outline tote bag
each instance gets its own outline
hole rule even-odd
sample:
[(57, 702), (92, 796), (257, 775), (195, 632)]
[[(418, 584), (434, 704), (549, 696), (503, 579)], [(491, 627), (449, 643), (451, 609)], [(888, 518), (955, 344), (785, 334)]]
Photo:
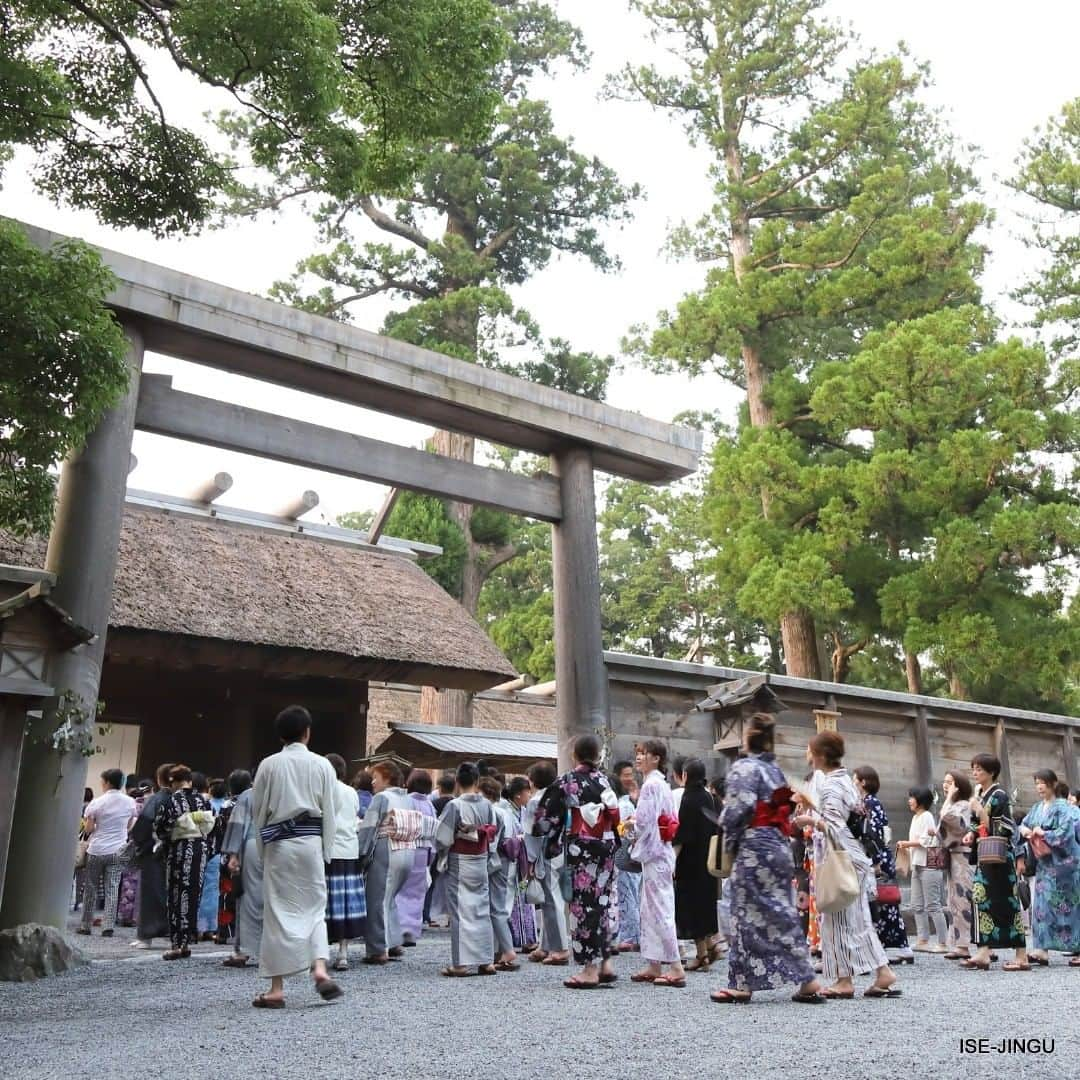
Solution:
[(826, 830), (827, 849), (825, 859), (815, 870), (815, 898), (818, 911), (828, 913), (837, 913), (851, 906), (858, 897), (860, 892), (857, 874), (849, 854), (841, 848), (830, 830)]

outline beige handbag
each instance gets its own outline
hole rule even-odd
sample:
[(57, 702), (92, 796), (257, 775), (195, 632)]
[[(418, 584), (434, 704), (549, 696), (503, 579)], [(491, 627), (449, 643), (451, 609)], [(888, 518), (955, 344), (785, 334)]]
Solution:
[(88, 859), (88, 853), (89, 841), (84, 839), (78, 839), (76, 848), (74, 865), (76, 869), (81, 869), (86, 866)]
[(707, 857), (707, 869), (709, 874), (715, 878), (722, 879), (730, 876), (731, 866), (731, 858), (729, 853), (722, 844), (722, 837), (718, 834), (714, 834), (710, 839)]
[(825, 831), (827, 846), (825, 860), (815, 868), (814, 884), (816, 907), (819, 912), (835, 913), (845, 910), (855, 902), (860, 893), (858, 877), (850, 856), (838, 843), (830, 830)]

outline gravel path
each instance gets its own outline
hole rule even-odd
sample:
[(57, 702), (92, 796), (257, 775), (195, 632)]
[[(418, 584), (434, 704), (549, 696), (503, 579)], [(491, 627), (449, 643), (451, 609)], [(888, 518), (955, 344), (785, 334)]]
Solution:
[[(1080, 974), (1055, 955), (1052, 967), (1022, 974), (966, 972), (935, 956), (920, 957), (914, 968), (900, 968), (905, 994), (899, 1000), (838, 1002), (818, 1007), (794, 1005), (784, 990), (758, 995), (751, 1006), (718, 1006), (708, 1000), (708, 990), (723, 984), (724, 966), (690, 978), (686, 991), (631, 984), (626, 979), (639, 957), (619, 958), (620, 980), (614, 988), (585, 993), (563, 990), (561, 979), (571, 971), (524, 963), (521, 972), (489, 978), (443, 979), (437, 974), (449, 957), (446, 932), (430, 932), (402, 961), (382, 968), (364, 967), (354, 949), (352, 970), (340, 977), (347, 994), (339, 1003), (322, 1004), (305, 980), (291, 980), (287, 1010), (263, 1013), (250, 1008), (251, 997), (266, 985), (249, 971), (222, 968), (222, 948), (207, 945), (189, 962), (163, 963), (157, 953), (132, 953), (129, 930), (112, 940), (72, 938), (97, 958), (87, 969), (35, 984), (0, 984), (0, 1075), (7, 1080), (71, 1080), (85, 1076), (169, 1075), (180, 1080), (244, 1077), (403, 1080), (452, 1077), (473, 1080), (612, 1080), (622, 1077), (694, 1078), (800, 1076), (837, 1080), (1004, 1075), (1059, 1079), (1080, 1074), (1080, 1022), (1068, 996), (1080, 986)], [(962, 1055), (960, 1037), (1055, 1039), (1052, 1055)]]

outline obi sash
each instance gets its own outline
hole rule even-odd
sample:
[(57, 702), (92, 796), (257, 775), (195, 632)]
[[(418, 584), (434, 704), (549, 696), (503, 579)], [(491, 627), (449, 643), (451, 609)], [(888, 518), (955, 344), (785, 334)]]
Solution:
[(260, 837), (263, 845), (282, 840), (307, 836), (322, 836), (322, 818), (304, 813), (294, 818), (264, 826), (260, 830)]
[(673, 842), (678, 832), (679, 824), (679, 816), (662, 813), (657, 817), (657, 824), (659, 836), (662, 841), (668, 843)]
[(748, 825), (749, 828), (768, 827), (776, 828), (789, 837), (792, 833), (792, 826), (790, 821), (792, 792), (788, 787), (782, 786), (774, 790), (769, 800), (759, 800), (755, 805), (752, 817)]
[(590, 825), (577, 807), (572, 807), (570, 811), (569, 830), (570, 834), (596, 839), (603, 839), (614, 834), (619, 824), (619, 812), (617, 807), (613, 809), (605, 807), (601, 810), (594, 825)]
[(449, 849), (449, 853), (461, 855), (486, 855), (496, 835), (498, 828), (494, 825), (483, 825), (457, 835), (453, 843)]
[(213, 812), (209, 810), (197, 810), (186, 812), (179, 816), (171, 829), (169, 838), (172, 843), (187, 840), (194, 840), (204, 838), (213, 830), (215, 820)]

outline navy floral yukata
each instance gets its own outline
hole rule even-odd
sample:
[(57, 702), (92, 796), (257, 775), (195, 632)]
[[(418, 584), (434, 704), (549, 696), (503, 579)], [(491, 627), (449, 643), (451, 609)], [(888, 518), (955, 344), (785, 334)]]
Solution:
[(733, 763), (727, 774), (722, 824), (725, 845), (735, 853), (731, 876), (725, 890), (731, 905), (732, 931), (728, 961), (728, 988), (739, 992), (763, 990), (792, 983), (803, 984), (816, 978), (793, 898), (794, 865), (788, 837), (776, 826), (748, 828), (758, 801), (768, 802), (774, 791), (788, 784), (772, 753), (751, 754)]

